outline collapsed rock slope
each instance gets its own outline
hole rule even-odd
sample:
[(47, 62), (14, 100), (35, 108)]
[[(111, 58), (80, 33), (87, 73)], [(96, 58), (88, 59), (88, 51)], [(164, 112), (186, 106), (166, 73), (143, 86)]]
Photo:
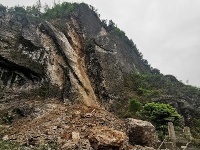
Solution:
[(37, 148), (42, 145), (55, 146), (59, 149), (130, 149), (138, 147), (138, 149), (149, 149), (138, 146), (135, 147), (128, 144), (128, 138), (124, 122), (110, 113), (105, 109), (109, 103), (123, 95), (124, 86), (123, 83), (124, 77), (127, 73), (136, 72), (146, 72), (150, 71), (149, 66), (145, 65), (138, 57), (138, 53), (133, 50), (134, 44), (128, 44), (124, 42), (116, 35), (103, 26), (101, 21), (96, 13), (87, 5), (82, 3), (77, 6), (69, 15), (63, 18), (50, 19), (46, 20), (35, 15), (18, 12), (0, 5), (0, 105), (0, 123), (4, 123), (0, 127), (0, 136), (2, 140), (20, 143), (22, 147)]

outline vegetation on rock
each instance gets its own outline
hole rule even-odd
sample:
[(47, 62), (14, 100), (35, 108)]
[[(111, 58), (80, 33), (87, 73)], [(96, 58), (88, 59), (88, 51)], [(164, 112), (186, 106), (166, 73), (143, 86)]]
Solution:
[[(199, 124), (200, 114), (198, 109), (191, 109), (188, 103), (189, 101), (191, 104), (194, 99), (198, 99), (200, 96), (200, 89), (196, 87), (190, 85), (186, 85), (179, 81), (172, 75), (164, 75), (160, 73), (155, 73), (143, 74), (135, 73), (128, 76), (125, 81), (126, 86), (134, 93), (138, 100), (142, 102), (144, 106), (142, 110), (138, 113), (140, 118), (148, 120), (155, 124), (158, 130), (162, 131), (166, 131), (166, 126), (168, 121), (172, 122), (176, 125), (181, 125), (177, 123), (178, 119), (180, 121), (180, 114), (182, 114), (185, 125), (190, 127), (192, 132), (195, 137), (199, 137), (198, 130), (199, 132)], [(176, 109), (169, 105), (168, 106), (167, 102), (176, 107)], [(196, 100), (196, 105), (192, 106), (194, 107), (199, 105)], [(129, 104), (131, 107), (128, 108), (134, 107)], [(133, 109), (129, 109), (130, 112)], [(192, 117), (188, 116), (192, 115)], [(152, 103), (150, 102), (155, 101)], [(159, 104), (164, 103), (166, 104)], [(178, 114), (177, 112), (178, 109)]]
[(142, 108), (142, 103), (140, 103), (137, 99), (133, 98), (132, 97), (129, 101), (129, 110), (135, 114), (136, 114), (136, 112), (140, 111)]
[(0, 150), (19, 150), (21, 148), (19, 144), (13, 142), (0, 140)]
[(167, 133), (167, 126), (168, 122), (172, 122), (175, 126), (181, 126), (182, 120), (182, 116), (177, 112), (175, 108), (168, 104), (158, 103), (152, 102), (146, 103), (145, 102), (144, 107), (141, 102), (135, 98), (131, 98), (129, 102), (129, 110), (134, 118), (137, 117), (144, 120), (147, 120), (154, 124), (156, 128), (159, 132), (161, 137)]
[(126, 83), (128, 87), (132, 88), (133, 90), (137, 92), (138, 95), (143, 96), (147, 96), (148, 100), (149, 99), (153, 97), (158, 97), (165, 94), (165, 95), (169, 95), (179, 97), (199, 97), (200, 95), (200, 89), (196, 87), (189, 85), (185, 85), (181, 82), (177, 80), (174, 76), (170, 75), (156, 74), (144, 74), (134, 73), (136, 74), (131, 74), (127, 79)]
[(43, 15), (44, 18), (49, 19), (60, 18), (64, 18), (68, 16), (78, 5), (77, 3), (73, 3), (65, 2), (61, 4), (56, 4), (51, 8), (50, 9), (47, 5), (45, 11)]

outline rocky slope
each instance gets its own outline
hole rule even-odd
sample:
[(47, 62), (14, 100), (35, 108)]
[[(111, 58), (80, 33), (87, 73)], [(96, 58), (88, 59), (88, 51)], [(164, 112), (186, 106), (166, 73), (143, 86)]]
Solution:
[[(121, 120), (112, 114), (108, 112), (104, 109), (97, 107), (88, 107), (83, 105), (77, 104), (72, 105), (70, 104), (64, 104), (56, 99), (47, 100), (49, 101), (33, 100), (28, 100), (20, 101), (21, 105), (16, 108), (8, 114), (13, 117), (12, 124), (10, 125), (2, 125), (0, 133), (4, 141), (11, 141), (15, 142), (20, 143), (21, 146), (17, 146), (14, 148), (28, 149), (26, 148), (35, 149), (63, 149), (78, 150), (119, 149), (123, 149), (127, 150), (132, 149), (153, 150), (153, 148), (139, 146), (134, 144), (141, 144), (141, 143), (137, 141), (139, 139), (148, 140), (145, 137), (151, 138), (156, 136), (155, 132), (155, 128), (150, 124), (142, 122), (139, 128), (143, 131), (140, 133), (139, 131), (138, 135), (145, 134), (145, 132), (149, 132), (148, 136), (143, 135), (143, 136), (132, 141), (133, 146), (128, 143), (128, 136), (126, 133), (125, 122)], [(143, 146), (155, 146), (156, 139), (152, 139), (152, 140), (146, 143), (142, 143)], [(131, 124), (129, 126), (133, 126), (130, 132), (135, 130), (134, 126)], [(4, 149), (1, 145), (0, 141), (0, 149)]]
[[(127, 76), (132, 73), (155, 73), (155, 70), (151, 68), (145, 60), (143, 60), (134, 43), (126, 37), (115, 33), (119, 30), (115, 27), (112, 29), (99, 19), (98, 14), (88, 5), (82, 3), (77, 5), (65, 17), (44, 18), (44, 16), (29, 13), (22, 11), (18, 11), (12, 8), (7, 9), (0, 4), (0, 122), (1, 126), (0, 137), (4, 139), (19, 142), (24, 145), (28, 145), (36, 146), (51, 143), (55, 144), (61, 149), (71, 148), (72, 149), (116, 149), (149, 149), (143, 147), (130, 145), (140, 144), (135, 141), (144, 141), (136, 139), (128, 144), (128, 139), (135, 139), (130, 130), (131, 136), (127, 131), (127, 124), (106, 110), (113, 110), (113, 106), (120, 101), (132, 96), (124, 83)], [(155, 130), (151, 124), (146, 131), (146, 123), (142, 122), (144, 130), (137, 137), (151, 139), (149, 144), (141, 144), (147, 146), (155, 146), (156, 139), (154, 132), (145, 137), (147, 132)], [(193, 101), (198, 102), (198, 98)], [(156, 99), (162, 101), (162, 99)]]
[[(124, 94), (123, 78), (126, 74), (134, 71), (141, 72), (150, 71), (150, 68), (143, 63), (138, 57), (138, 53), (131, 49), (135, 46), (126, 44), (116, 35), (115, 35), (102, 26), (102, 23), (95, 12), (85, 4), (80, 4), (68, 15), (65, 18), (45, 20), (32, 14), (23, 13), (17, 11), (12, 8), (8, 9), (0, 5), (0, 82), (1, 87), (0, 92), (1, 96), (0, 103), (0, 120), (1, 126), (0, 137), (4, 140), (19, 142), (23, 147), (28, 148), (49, 145), (52, 149), (52, 144), (56, 145), (56, 149), (131, 149), (135, 148), (142, 149), (149, 149), (138, 146), (132, 147), (128, 142), (128, 137), (126, 134), (125, 122), (103, 109), (108, 107), (112, 101), (117, 99)], [(145, 146), (154, 146), (148, 144)]]

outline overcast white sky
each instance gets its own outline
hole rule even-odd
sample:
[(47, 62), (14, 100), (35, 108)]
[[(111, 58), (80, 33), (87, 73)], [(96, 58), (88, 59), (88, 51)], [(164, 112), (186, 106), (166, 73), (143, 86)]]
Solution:
[[(121, 29), (125, 31), (128, 37), (132, 39), (144, 56), (153, 67), (160, 69), (163, 74), (171, 74), (184, 82), (188, 79), (190, 84), (200, 87), (200, 17), (200, 0), (73, 0), (76, 2), (84, 2), (93, 5), (101, 15), (101, 19), (112, 19), (117, 25)], [(1, 4), (10, 6), (19, 5), (31, 5), (37, 2), (35, 0), (0, 0)], [(42, 3), (52, 4), (54, 0), (41, 0)], [(60, 0), (61, 3), (64, 0)], [(67, 0), (69, 2), (73, 1)]]

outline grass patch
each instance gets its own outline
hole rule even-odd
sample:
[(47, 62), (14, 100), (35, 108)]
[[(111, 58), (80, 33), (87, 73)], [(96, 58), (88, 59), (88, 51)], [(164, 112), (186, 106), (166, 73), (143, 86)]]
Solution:
[(6, 141), (0, 140), (0, 150), (21, 150), (21, 149), (19, 144), (11, 141)]

